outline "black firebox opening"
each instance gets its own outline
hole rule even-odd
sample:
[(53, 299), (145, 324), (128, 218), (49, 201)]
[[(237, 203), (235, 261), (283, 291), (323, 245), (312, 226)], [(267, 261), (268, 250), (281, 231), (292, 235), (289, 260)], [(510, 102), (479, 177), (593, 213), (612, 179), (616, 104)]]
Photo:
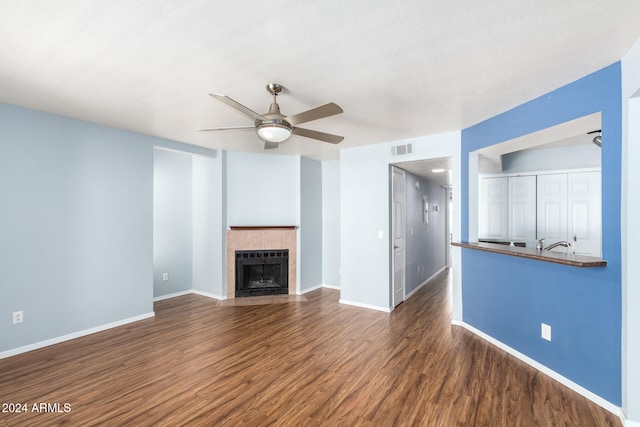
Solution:
[(265, 295), (288, 294), (288, 249), (277, 249), (275, 250), (266, 250), (236, 251), (236, 283), (235, 296), (239, 297)]

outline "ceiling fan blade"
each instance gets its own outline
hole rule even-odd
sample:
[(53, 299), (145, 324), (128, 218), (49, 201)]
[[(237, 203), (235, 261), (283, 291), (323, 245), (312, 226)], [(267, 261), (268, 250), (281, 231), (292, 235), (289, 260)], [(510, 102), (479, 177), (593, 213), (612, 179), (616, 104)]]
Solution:
[(217, 131), (238, 130), (255, 130), (255, 126), (238, 126), (234, 127), (229, 127), (209, 128), (201, 128), (195, 130), (197, 131)]
[(344, 137), (313, 130), (302, 128), (297, 128), (297, 127), (293, 129), (292, 133), (296, 135), (314, 139), (329, 143), (336, 144), (340, 143), (344, 138)]
[(265, 117), (246, 107), (234, 100), (225, 95), (217, 94), (208, 94), (213, 98), (235, 109), (250, 118), (254, 120), (265, 120)]
[(285, 118), (286, 121), (295, 126), (296, 125), (307, 122), (316, 120), (334, 115), (339, 114), (343, 112), (342, 108), (336, 104), (332, 102), (301, 113), (290, 116)]
[(279, 145), (279, 143), (275, 142), (264, 141), (264, 148), (265, 150), (272, 149), (277, 149)]

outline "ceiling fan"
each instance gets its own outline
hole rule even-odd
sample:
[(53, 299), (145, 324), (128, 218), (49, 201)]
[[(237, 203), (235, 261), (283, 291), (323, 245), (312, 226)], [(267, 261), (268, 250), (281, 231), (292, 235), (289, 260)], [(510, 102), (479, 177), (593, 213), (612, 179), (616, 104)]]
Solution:
[(249, 118), (254, 120), (254, 126), (247, 126), (212, 128), (196, 129), (200, 131), (250, 130), (255, 130), (260, 138), (265, 142), (264, 149), (270, 149), (278, 148), (279, 143), (287, 140), (292, 134), (335, 144), (340, 143), (345, 137), (299, 127), (297, 125), (342, 113), (343, 109), (334, 103), (329, 103), (295, 115), (287, 116), (280, 113), (279, 106), (276, 101), (276, 97), (283, 91), (284, 87), (279, 84), (273, 83), (266, 86), (267, 91), (274, 97), (267, 113), (259, 114), (225, 95), (217, 94), (208, 94), (213, 98), (235, 109)]

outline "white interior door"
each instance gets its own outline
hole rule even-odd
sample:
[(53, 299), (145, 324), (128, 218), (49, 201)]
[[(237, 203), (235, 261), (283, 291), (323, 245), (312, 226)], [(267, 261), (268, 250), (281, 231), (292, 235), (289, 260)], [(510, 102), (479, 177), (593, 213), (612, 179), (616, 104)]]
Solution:
[(405, 230), (404, 221), (405, 217), (404, 210), (404, 184), (405, 176), (404, 171), (393, 166), (392, 171), (392, 231), (393, 269), (393, 281), (392, 285), (393, 307), (401, 303), (404, 299), (405, 277), (404, 228)]

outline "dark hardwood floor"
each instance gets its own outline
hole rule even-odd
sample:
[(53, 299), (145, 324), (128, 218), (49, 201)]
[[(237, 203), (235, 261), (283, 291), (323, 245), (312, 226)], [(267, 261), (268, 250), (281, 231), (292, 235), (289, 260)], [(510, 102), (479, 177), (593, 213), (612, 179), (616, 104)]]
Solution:
[[(226, 425), (343, 426), (622, 426), (618, 417), (460, 327), (450, 326), (449, 276), (445, 272), (390, 314), (338, 304), (339, 291), (324, 289), (299, 297), (272, 299), (270, 303), (244, 305), (189, 295), (155, 303), (156, 317), (0, 361), (0, 403), (28, 404), (26, 413), (0, 413), (0, 426), (91, 425), (132, 426)], [(49, 412), (33, 411), (33, 405), (42, 403)]]

